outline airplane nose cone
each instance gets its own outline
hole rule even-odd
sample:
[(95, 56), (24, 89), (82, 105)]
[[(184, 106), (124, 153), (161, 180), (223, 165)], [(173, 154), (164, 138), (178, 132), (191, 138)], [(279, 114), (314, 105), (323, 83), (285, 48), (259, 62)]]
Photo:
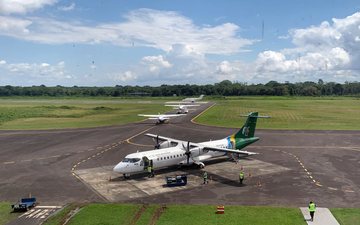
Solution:
[(121, 164), (123, 163), (118, 163), (113, 169), (114, 172), (117, 172), (122, 173), (124, 168), (125, 167)]

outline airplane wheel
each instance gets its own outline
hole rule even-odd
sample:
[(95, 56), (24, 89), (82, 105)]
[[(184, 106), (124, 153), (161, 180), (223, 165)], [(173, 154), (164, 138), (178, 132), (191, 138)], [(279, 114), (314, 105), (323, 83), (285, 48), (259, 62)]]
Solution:
[(124, 179), (129, 179), (130, 177), (130, 175), (128, 174), (123, 174)]

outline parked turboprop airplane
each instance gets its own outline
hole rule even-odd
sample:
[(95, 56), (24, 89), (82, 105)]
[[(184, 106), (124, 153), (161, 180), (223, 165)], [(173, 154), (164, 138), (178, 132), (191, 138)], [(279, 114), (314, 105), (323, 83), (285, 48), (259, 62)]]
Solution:
[(180, 114), (187, 114), (189, 110), (189, 107), (194, 107), (199, 106), (201, 105), (184, 105), (178, 104), (180, 105), (164, 105), (166, 106), (173, 107), (173, 109), (177, 109), (177, 113)]
[[(258, 112), (252, 112), (246, 117), (248, 117), (242, 128), (236, 133), (219, 140), (197, 143), (189, 142), (151, 134), (147, 134), (145, 135), (155, 139), (157, 143), (154, 150), (139, 152), (127, 155), (124, 159), (113, 168), (114, 171), (121, 173), (126, 177), (128, 177), (132, 174), (146, 171), (149, 165), (153, 166), (154, 169), (176, 165), (189, 164), (198, 164), (201, 168), (205, 166), (203, 162), (205, 160), (215, 157), (223, 156), (230, 153), (234, 156), (240, 157), (241, 156), (245, 157), (258, 153), (240, 150), (248, 145), (253, 143), (259, 140), (259, 138), (254, 136), (258, 116)], [(158, 141), (164, 141), (161, 143)]]
[(169, 119), (173, 117), (183, 116), (185, 114), (162, 114), (154, 115), (142, 114), (138, 114), (138, 116), (147, 117), (149, 118), (147, 119), (153, 120), (157, 120), (156, 124), (160, 124), (163, 123), (168, 122)]

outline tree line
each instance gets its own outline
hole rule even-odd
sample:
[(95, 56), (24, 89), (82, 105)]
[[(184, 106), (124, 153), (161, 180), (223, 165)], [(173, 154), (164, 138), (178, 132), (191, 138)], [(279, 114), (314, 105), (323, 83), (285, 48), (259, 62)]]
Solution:
[(271, 81), (265, 84), (252, 84), (233, 82), (226, 80), (215, 84), (197, 85), (163, 85), (155, 87), (151, 86), (125, 86), (117, 85), (113, 87), (83, 87), (75, 86), (71, 87), (57, 86), (48, 87), (44, 85), (26, 87), (6, 85), (7, 86), (0, 86), (0, 96), (115, 96), (113, 97), (122, 96), (193, 96), (203, 94), (210, 96), (212, 95), (229, 96), (255, 95), (270, 96), (314, 96), (345, 95), (360, 95), (360, 82), (346, 82), (342, 84), (334, 82), (325, 82), (321, 79), (317, 82), (281, 83), (275, 81)]

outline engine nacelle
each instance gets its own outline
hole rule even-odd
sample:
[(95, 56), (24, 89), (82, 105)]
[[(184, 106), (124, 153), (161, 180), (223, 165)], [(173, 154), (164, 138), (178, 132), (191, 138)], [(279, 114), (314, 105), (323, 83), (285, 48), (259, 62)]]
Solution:
[(205, 164), (201, 162), (193, 162), (198, 166), (200, 167), (198, 168), (204, 168), (205, 166)]
[(159, 149), (166, 148), (172, 147), (171, 146), (171, 142), (169, 141), (165, 141), (163, 142), (159, 145)]

